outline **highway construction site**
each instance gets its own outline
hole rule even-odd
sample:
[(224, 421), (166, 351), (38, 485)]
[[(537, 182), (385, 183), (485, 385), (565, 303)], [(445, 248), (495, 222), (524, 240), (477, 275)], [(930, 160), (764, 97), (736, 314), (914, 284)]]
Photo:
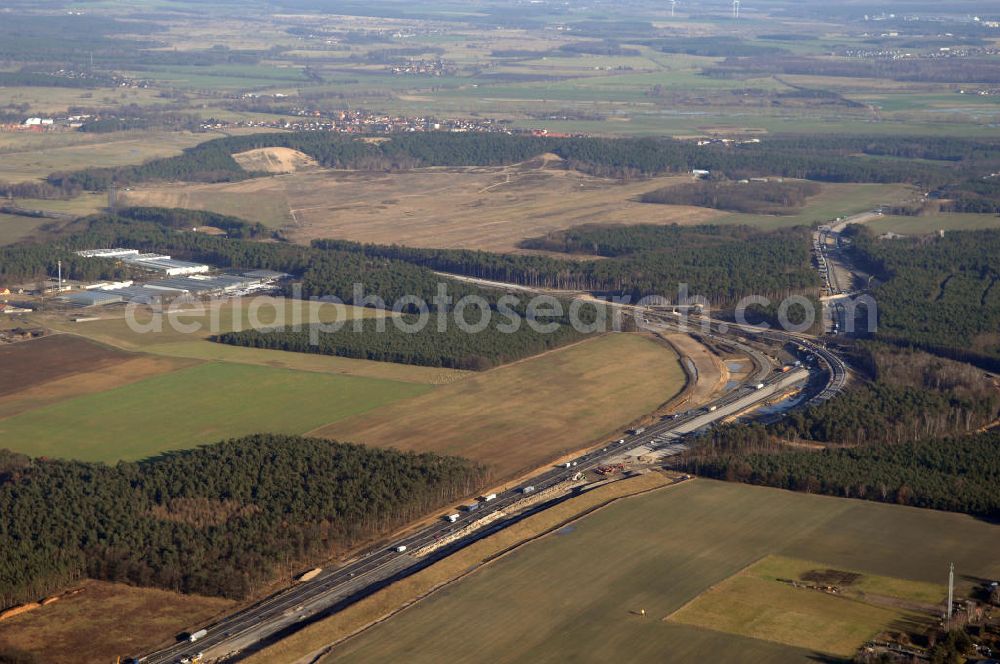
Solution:
[[(195, 626), (176, 643), (134, 660), (154, 664), (202, 661), (241, 661), (309, 625), (334, 614), (389, 585), (418, 572), (477, 541), (573, 497), (625, 478), (669, 468), (671, 458), (687, 450), (689, 439), (720, 423), (758, 419), (775, 420), (786, 410), (827, 400), (844, 388), (848, 378), (846, 364), (825, 345), (807, 336), (731, 324), (697, 315), (682, 320), (674, 311), (629, 308), (642, 330), (666, 340), (692, 337), (715, 354), (715, 372), (699, 370), (696, 360), (680, 352), (689, 383), (683, 392), (670, 402), (616, 436), (577, 455), (555, 461), (551, 466), (497, 487), (447, 513), (430, 518), (387, 541), (377, 543), (339, 565), (312, 571), (294, 585), (207, 626)], [(739, 365), (740, 372), (729, 371), (726, 367)], [(684, 482), (687, 477), (679, 474), (674, 481)]]

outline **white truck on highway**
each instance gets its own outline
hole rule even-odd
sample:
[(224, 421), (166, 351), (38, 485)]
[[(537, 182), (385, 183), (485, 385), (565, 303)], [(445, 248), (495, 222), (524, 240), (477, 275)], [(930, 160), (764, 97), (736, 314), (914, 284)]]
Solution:
[(479, 499), (483, 502), (489, 502), (494, 500), (498, 497), (496, 493), (491, 493), (483, 496)]
[(399, 545), (394, 548), (394, 551), (398, 553), (402, 553), (406, 551), (408, 546), (404, 545)]
[(448, 522), (453, 523), (454, 523), (460, 518), (460, 514), (456, 513), (446, 515), (445, 518)]
[(755, 387), (756, 390), (759, 391), (764, 389), (765, 388), (765, 384), (763, 383), (758, 383)]
[(189, 634), (188, 639), (189, 642), (194, 642), (202, 638), (207, 635), (207, 629), (201, 629)]

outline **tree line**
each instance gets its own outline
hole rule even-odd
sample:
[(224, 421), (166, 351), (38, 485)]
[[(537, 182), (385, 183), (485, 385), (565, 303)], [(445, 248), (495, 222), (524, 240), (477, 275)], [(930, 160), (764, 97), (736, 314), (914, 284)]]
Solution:
[(1000, 413), (1000, 395), (990, 381), (984, 379), (982, 372), (969, 365), (910, 349), (902, 349), (880, 343), (862, 342), (852, 350), (853, 363), (866, 371), (874, 380), (819, 405), (793, 412), (769, 428), (770, 433), (781, 439), (852, 445), (895, 444), (929, 438), (970, 434), (993, 422)]
[(35, 459), (0, 451), (0, 573), (0, 608), (36, 599), (85, 577), (237, 599), (249, 598), (274, 579), (386, 533), (452, 501), (478, 491), (489, 479), (489, 471), (464, 459), (397, 451), (302, 437), (260, 434), (185, 451), (168, 453), (149, 460), (111, 465), (52, 459)]
[(397, 135), (386, 141), (370, 142), (360, 137), (324, 132), (297, 132), (224, 137), (186, 149), (181, 155), (153, 160), (140, 165), (54, 173), (48, 178), (51, 183), (74, 182), (88, 190), (103, 190), (113, 182), (124, 184), (155, 180), (219, 182), (240, 180), (264, 174), (244, 171), (231, 155), (257, 148), (283, 147), (302, 151), (325, 167), (383, 171), (429, 166), (496, 166), (522, 162), (548, 152), (562, 157), (565, 167), (600, 176), (620, 178), (646, 177), (666, 173), (686, 173), (696, 169), (711, 170), (732, 179), (771, 176), (833, 182), (916, 183), (933, 188), (956, 180), (955, 163), (911, 162), (851, 152), (832, 141), (821, 141), (817, 146), (798, 139), (768, 139), (767, 143), (732, 146), (698, 146), (694, 142), (665, 138), (600, 138), (590, 137), (556, 138), (520, 135), (435, 132)]
[(750, 214), (781, 215), (794, 214), (802, 208), (810, 197), (817, 195), (822, 190), (817, 183), (806, 181), (769, 181), (765, 182), (741, 181), (700, 181), (692, 183), (665, 187), (644, 193), (639, 200), (644, 203), (695, 206)]
[(21, 198), (51, 200), (64, 200), (72, 198), (82, 193), (82, 188), (78, 183), (66, 182), (57, 186), (45, 181), (28, 181), (14, 183), (0, 182), (0, 197), (7, 198)]
[(199, 227), (208, 227), (223, 230), (229, 238), (242, 239), (271, 239), (275, 233), (259, 222), (250, 222), (237, 217), (208, 211), (179, 208), (129, 207), (116, 212), (118, 216), (127, 219), (155, 224), (162, 227), (183, 230)]
[(996, 454), (1000, 433), (995, 432), (960, 438), (933, 439), (893, 446), (866, 446), (854, 448), (833, 448), (817, 451), (777, 449), (763, 426), (730, 426), (717, 431), (682, 463), (688, 471), (714, 478), (799, 491), (966, 513), (992, 519), (1000, 518), (1000, 494), (995, 490), (1000, 478), (1000, 457)]
[(0, 247), (0, 285), (6, 287), (56, 275), (58, 268), (58, 264), (61, 260), (64, 278), (91, 281), (125, 278), (128, 274), (128, 269), (114, 261), (106, 259), (87, 259), (77, 256), (63, 245), (53, 244), (32, 244)]
[(989, 214), (1000, 214), (1000, 177), (990, 177), (986, 179), (976, 177), (948, 186), (936, 194), (943, 199), (941, 209), (947, 212)]
[[(849, 497), (887, 501), (996, 517), (1000, 495), (986, 490), (1000, 470), (995, 452), (1000, 433), (979, 434), (1000, 415), (1000, 392), (975, 367), (919, 351), (903, 349), (881, 343), (859, 342), (849, 351), (854, 365), (873, 379), (822, 404), (792, 412), (776, 423), (725, 426), (694, 440), (682, 464), (692, 471), (723, 479)], [(804, 449), (802, 441), (822, 444), (821, 450)]]
[(691, 295), (700, 295), (723, 307), (751, 294), (774, 298), (817, 291), (819, 281), (810, 261), (808, 229), (798, 228), (765, 233), (746, 227), (693, 227), (644, 225), (626, 226), (594, 226), (581, 226), (524, 242), (523, 247), (570, 254), (587, 254), (608, 257), (602, 260), (573, 260), (544, 255), (504, 254), (473, 250), (429, 249), (363, 244), (337, 240), (315, 240), (314, 247), (403, 261), (442, 272), (538, 287), (581, 290), (638, 298), (653, 294), (670, 298), (682, 284), (688, 284)]
[[(482, 331), (473, 332), (463, 331), (454, 320), (449, 320), (444, 331), (439, 330), (435, 316), (421, 327), (417, 316), (404, 316), (401, 320), (406, 327), (401, 329), (392, 321), (370, 318), (360, 321), (360, 333), (350, 321), (339, 331), (327, 332), (305, 329), (284, 328), (223, 333), (214, 337), (214, 341), (231, 345), (338, 356), (359, 359), (478, 371), (482, 371), (556, 348), (582, 339), (586, 336), (569, 325), (548, 319), (537, 321), (542, 325), (553, 323), (552, 331), (537, 331), (522, 320), (515, 331), (504, 331), (499, 326), (508, 324), (510, 319), (497, 320), (489, 310), (490, 322)], [(474, 308), (467, 313), (467, 323), (475, 325), (484, 313)], [(510, 316), (520, 315), (511, 311)]]
[[(43, 243), (18, 244), (0, 248), (0, 282), (12, 284), (56, 273), (57, 261), (62, 260), (64, 277), (83, 280), (120, 279), (130, 274), (127, 266), (110, 259), (85, 259), (74, 254), (76, 250), (122, 246), (148, 252), (166, 253), (180, 259), (202, 262), (224, 269), (266, 269), (287, 273), (295, 277), (285, 288), (285, 295), (307, 298), (335, 297), (346, 303), (357, 303), (362, 306), (376, 306), (381, 302), (389, 308), (404, 296), (421, 298), (433, 311), (440, 284), (444, 283), (454, 301), (469, 295), (477, 295), (495, 307), (502, 292), (442, 278), (426, 267), (401, 260), (350, 251), (337, 250), (254, 240), (256, 225), (214, 213), (151, 208), (123, 210), (121, 215), (98, 215), (80, 219), (66, 227), (64, 236)], [(191, 232), (190, 227), (198, 224), (217, 225), (234, 236), (227, 237)], [(416, 313), (416, 307), (406, 306), (404, 312)]]

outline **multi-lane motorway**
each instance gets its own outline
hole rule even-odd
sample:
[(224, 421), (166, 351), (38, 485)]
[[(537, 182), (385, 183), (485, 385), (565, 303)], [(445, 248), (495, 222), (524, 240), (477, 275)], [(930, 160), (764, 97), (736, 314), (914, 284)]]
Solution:
[[(337, 568), (326, 570), (313, 579), (293, 586), (205, 627), (205, 634), (193, 642), (183, 641), (143, 657), (139, 661), (155, 664), (179, 662), (203, 652), (206, 660), (221, 659), (236, 661), (248, 651), (293, 629), (297, 623), (326, 615), (396, 579), (413, 573), (448, 553), (513, 522), (517, 517), (508, 517), (506, 511), (525, 498), (524, 487), (529, 486), (539, 493), (595, 468), (624, 453), (642, 447), (684, 449), (684, 436), (746, 411), (798, 385), (808, 383), (815, 399), (827, 398), (843, 387), (847, 369), (837, 356), (819, 344), (798, 335), (702, 319), (703, 330), (751, 353), (759, 367), (749, 383), (694, 411), (665, 420), (623, 440), (571, 460), (564, 465), (548, 469), (497, 496), (470, 512), (461, 512), (457, 522), (439, 520), (377, 550), (371, 551)], [(769, 361), (747, 343), (784, 347), (793, 346), (804, 360), (803, 366), (784, 373), (774, 373)], [(489, 526), (475, 530), (431, 555), (415, 555), (421, 548), (448, 537), (478, 521), (489, 522)], [(646, 312), (647, 322), (668, 328), (678, 324), (670, 315)]]

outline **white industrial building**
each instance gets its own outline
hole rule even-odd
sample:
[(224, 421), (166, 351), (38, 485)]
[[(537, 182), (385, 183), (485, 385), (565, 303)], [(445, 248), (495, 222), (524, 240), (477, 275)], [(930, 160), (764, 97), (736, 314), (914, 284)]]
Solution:
[(87, 258), (107, 258), (118, 259), (137, 268), (153, 272), (157, 272), (169, 277), (208, 273), (212, 269), (207, 265), (177, 260), (168, 255), (149, 253), (141, 253), (136, 249), (110, 248), (108, 249), (96, 249), (77, 251), (77, 255)]
[(127, 288), (133, 286), (134, 282), (130, 280), (125, 281), (107, 282), (100, 282), (83, 286), (84, 290), (104, 290), (106, 291)]
[(123, 261), (140, 269), (161, 273), (168, 277), (201, 274), (209, 272), (211, 268), (207, 265), (177, 260), (167, 256), (146, 257), (146, 255), (140, 255), (136, 257), (124, 257)]
[(134, 249), (110, 248), (108, 249), (99, 249), (83, 250), (75, 252), (78, 255), (85, 258), (123, 258), (127, 256), (138, 256), (140, 252)]
[(118, 260), (130, 266), (157, 274), (152, 281), (108, 281), (82, 286), (85, 292), (62, 298), (65, 303), (77, 306), (94, 306), (124, 302), (141, 303), (150, 303), (183, 295), (199, 297), (214, 296), (244, 296), (259, 292), (273, 290), (276, 284), (292, 276), (285, 273), (268, 270), (237, 271), (233, 273), (211, 274), (212, 268), (207, 265), (177, 260), (168, 255), (153, 253), (143, 253), (136, 249), (108, 248), (77, 251), (77, 255), (87, 258), (100, 258)]
[(109, 305), (123, 302), (124, 298), (120, 293), (104, 291), (87, 291), (61, 296), (59, 300), (73, 306), (84, 307), (89, 307)]

